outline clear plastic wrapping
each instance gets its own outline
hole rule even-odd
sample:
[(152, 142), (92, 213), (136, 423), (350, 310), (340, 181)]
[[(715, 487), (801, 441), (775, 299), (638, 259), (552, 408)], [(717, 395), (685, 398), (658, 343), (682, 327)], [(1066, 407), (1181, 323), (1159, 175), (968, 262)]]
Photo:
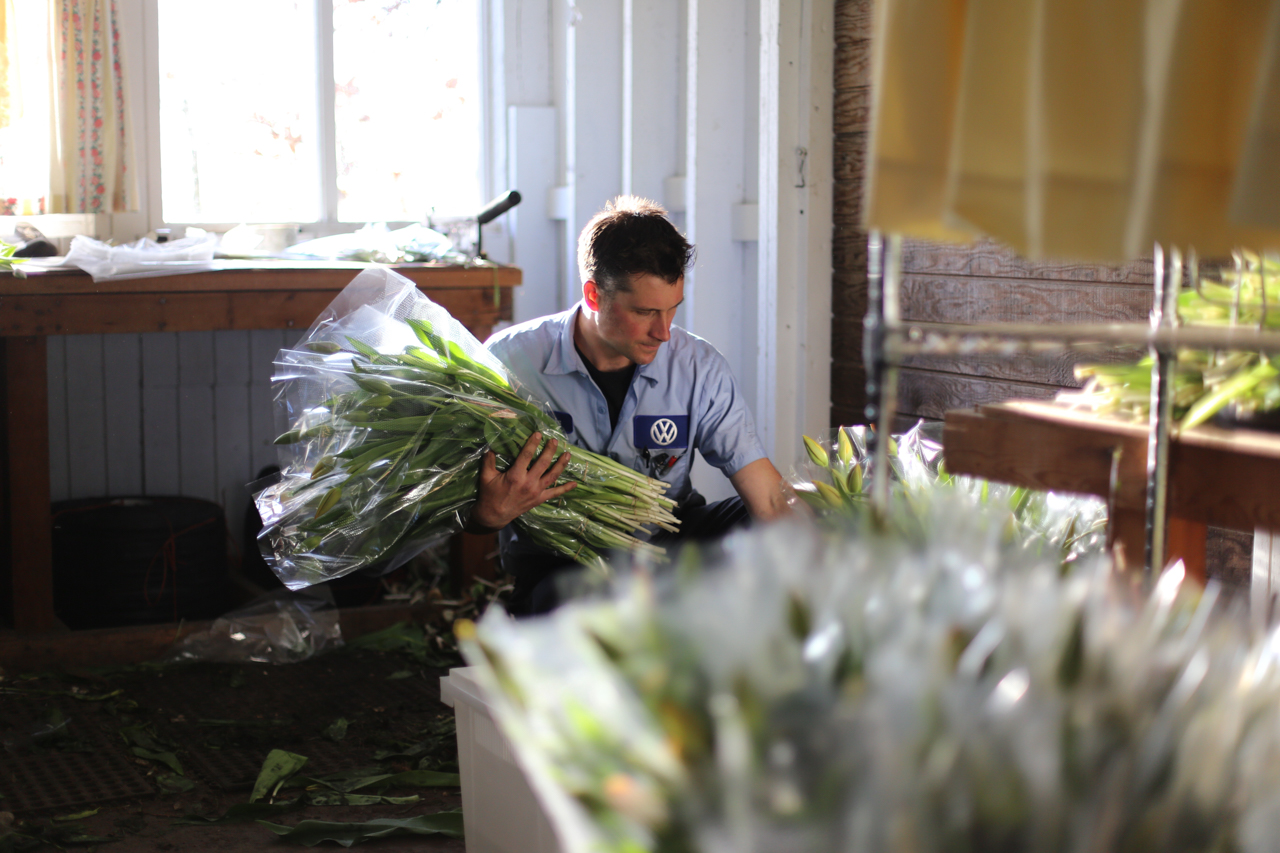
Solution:
[(504, 368), (463, 326), (419, 291), (410, 280), (384, 267), (363, 271), (320, 316), (297, 346), (278, 353), (275, 378), (281, 477), (254, 496), (264, 526), (259, 538), (266, 561), (287, 587), (300, 588), (382, 562), (387, 571), (403, 563), (436, 540), (464, 528), (475, 500), (482, 456), (493, 449), (499, 470), (506, 470), (534, 431), (572, 454), (561, 481), (577, 481), (576, 489), (517, 518), (516, 524), (538, 542), (578, 562), (607, 572), (603, 554), (613, 549), (657, 550), (632, 534), (648, 524), (674, 525), (673, 502), (661, 495), (666, 486), (609, 459), (571, 446), (554, 417), (520, 390)]
[(302, 591), (281, 590), (260, 596), (247, 604), (214, 620), (208, 629), (188, 635), (173, 645), (165, 659), (174, 662), (202, 661), (232, 663), (262, 663), (281, 664), (296, 663), (343, 645), (339, 616), (331, 591), (326, 586)]
[(195, 228), (188, 228), (183, 238), (163, 243), (143, 238), (128, 244), (115, 246), (81, 235), (74, 237), (65, 262), (89, 273), (95, 282), (119, 280), (206, 270), (211, 269), (218, 243), (217, 236)]

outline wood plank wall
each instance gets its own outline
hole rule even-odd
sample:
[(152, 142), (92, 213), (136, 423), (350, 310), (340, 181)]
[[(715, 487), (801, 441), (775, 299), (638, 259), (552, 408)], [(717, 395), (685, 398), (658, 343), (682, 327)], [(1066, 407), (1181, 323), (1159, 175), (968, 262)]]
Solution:
[[(1030, 262), (992, 241), (959, 247), (908, 240), (904, 245), (901, 310), (905, 320), (960, 324), (987, 322), (1083, 323), (1146, 320), (1151, 307), (1152, 264), (1149, 258), (1117, 266), (1052, 261)], [(865, 423), (865, 372), (862, 353), (862, 324), (866, 308), (866, 235), (860, 224), (870, 102), (870, 45), (872, 0), (837, 0), (835, 75), (835, 204), (833, 249), (832, 424)], [(911, 358), (900, 373), (899, 398), (900, 423), (913, 423), (920, 418), (941, 419), (948, 410), (1014, 398), (1052, 398), (1060, 389), (1078, 386), (1071, 369), (1085, 357), (1060, 355), (1052, 358)], [(1237, 585), (1247, 579), (1252, 534), (1213, 531), (1210, 571)], [(1107, 361), (1136, 356), (1117, 350), (1100, 356)]]
[(291, 330), (49, 336), (48, 367), (51, 500), (108, 496), (183, 496), (204, 499), (224, 506), (230, 537), (239, 549), (244, 514), (250, 500), (249, 484), (263, 467), (277, 463), (273, 440), (277, 434), (271, 384), (273, 361), (280, 348), (296, 343), (298, 332)]

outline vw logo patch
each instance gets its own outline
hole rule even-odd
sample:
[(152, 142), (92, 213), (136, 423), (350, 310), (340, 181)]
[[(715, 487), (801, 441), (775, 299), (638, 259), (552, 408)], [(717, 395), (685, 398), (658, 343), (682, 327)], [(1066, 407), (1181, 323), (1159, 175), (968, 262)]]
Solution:
[(678, 429), (676, 424), (669, 418), (661, 418), (654, 421), (650, 429), (650, 436), (656, 445), (665, 447), (674, 442), (678, 435)]
[(636, 415), (633, 419), (633, 444), (637, 450), (658, 450), (667, 451), (688, 448), (690, 439), (689, 415), (685, 414), (661, 414), (659, 415)]

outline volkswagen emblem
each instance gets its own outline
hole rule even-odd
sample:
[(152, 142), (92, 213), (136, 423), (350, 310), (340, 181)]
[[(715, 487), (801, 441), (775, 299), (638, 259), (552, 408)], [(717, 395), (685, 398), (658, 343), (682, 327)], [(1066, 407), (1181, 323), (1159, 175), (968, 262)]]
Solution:
[(678, 428), (674, 421), (669, 418), (660, 418), (653, 423), (650, 429), (650, 437), (657, 445), (664, 446), (670, 445), (678, 436)]

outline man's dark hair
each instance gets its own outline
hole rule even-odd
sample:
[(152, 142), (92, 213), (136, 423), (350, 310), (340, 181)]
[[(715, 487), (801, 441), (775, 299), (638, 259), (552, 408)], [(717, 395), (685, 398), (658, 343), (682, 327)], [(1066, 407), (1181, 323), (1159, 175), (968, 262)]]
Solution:
[(593, 280), (601, 293), (608, 296), (629, 291), (632, 276), (639, 274), (657, 275), (670, 284), (675, 284), (683, 275), (693, 258), (694, 248), (666, 217), (666, 211), (659, 205), (649, 200), (630, 195), (615, 198), (590, 220), (581, 233), (578, 242), (578, 263), (582, 281)]

